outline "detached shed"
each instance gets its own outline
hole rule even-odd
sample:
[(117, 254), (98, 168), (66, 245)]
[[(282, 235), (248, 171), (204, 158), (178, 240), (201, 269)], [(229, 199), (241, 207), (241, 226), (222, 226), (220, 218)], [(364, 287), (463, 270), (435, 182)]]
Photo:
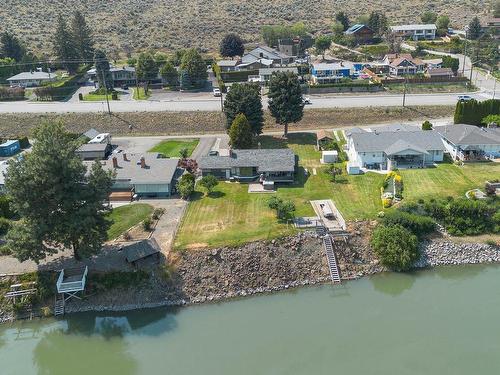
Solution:
[(336, 150), (332, 150), (330, 151), (322, 151), (321, 163), (326, 164), (330, 163), (334, 163), (338, 161), (338, 153)]
[(135, 243), (125, 246), (123, 249), (125, 256), (126, 261), (131, 264), (135, 266), (141, 261), (148, 259), (153, 259), (158, 262), (161, 251), (160, 247), (154, 238), (151, 239), (139, 241)]
[(325, 130), (322, 129), (317, 132), (317, 144), (318, 150), (321, 150), (323, 146), (335, 140), (333, 133), (329, 131)]

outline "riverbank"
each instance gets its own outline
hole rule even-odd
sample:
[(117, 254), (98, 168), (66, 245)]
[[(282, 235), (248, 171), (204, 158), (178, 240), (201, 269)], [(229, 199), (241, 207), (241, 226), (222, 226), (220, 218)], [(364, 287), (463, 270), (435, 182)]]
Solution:
[[(90, 311), (122, 311), (167, 306), (180, 306), (219, 301), (263, 293), (269, 293), (304, 286), (331, 282), (321, 238), (313, 232), (304, 232), (298, 235), (269, 241), (256, 241), (237, 248), (224, 247), (213, 249), (202, 249), (195, 251), (174, 252), (169, 256), (168, 265), (148, 270), (151, 277), (138, 285), (103, 290), (95, 285), (90, 276), (84, 300), (71, 300), (66, 307), (66, 313)], [(456, 243), (446, 237), (437, 237), (422, 242), (421, 247), (422, 256), (415, 268), (424, 268), (445, 265), (456, 265), (486, 263), (500, 263), (500, 247), (477, 243)], [(335, 249), (342, 278), (345, 281), (386, 271), (378, 262), (369, 245), (370, 234), (375, 222), (359, 222), (349, 224), (350, 238), (346, 244), (342, 241), (336, 242)], [(0, 321), (12, 320), (12, 314), (4, 314), (0, 314)]]

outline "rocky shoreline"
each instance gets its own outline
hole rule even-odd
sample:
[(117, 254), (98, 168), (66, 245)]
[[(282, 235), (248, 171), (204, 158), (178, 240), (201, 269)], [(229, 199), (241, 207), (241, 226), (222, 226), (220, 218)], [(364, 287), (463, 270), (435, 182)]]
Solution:
[[(175, 253), (168, 259), (172, 267), (169, 272), (159, 269), (152, 269), (150, 279), (143, 284), (117, 289), (95, 292), (91, 285), (84, 301), (72, 300), (66, 307), (66, 313), (94, 311), (121, 311), (168, 306), (181, 306), (218, 301), (330, 282), (330, 277), (321, 239), (314, 232), (305, 232), (297, 235), (269, 241), (258, 241), (235, 248), (226, 247), (194, 251)], [(422, 257), (414, 267), (423, 268), (445, 265), (456, 265), (486, 263), (500, 263), (500, 247), (477, 243), (456, 243), (447, 238), (438, 238), (425, 241), (421, 244)], [(335, 249), (343, 280), (351, 280), (385, 271), (375, 258), (369, 245), (369, 235), (372, 223), (351, 224), (349, 242), (336, 242)], [(0, 321), (13, 320), (11, 316), (0, 315)]]

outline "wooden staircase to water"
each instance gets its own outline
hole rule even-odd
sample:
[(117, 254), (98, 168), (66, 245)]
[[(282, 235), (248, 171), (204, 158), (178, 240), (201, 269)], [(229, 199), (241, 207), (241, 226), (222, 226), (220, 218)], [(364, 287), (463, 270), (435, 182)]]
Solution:
[(335, 253), (333, 247), (333, 241), (330, 235), (327, 234), (323, 236), (323, 243), (325, 250), (329, 269), (331, 278), (333, 283), (341, 283), (340, 273), (336, 259)]
[(64, 315), (65, 311), (65, 302), (64, 297), (62, 294), (60, 299), (57, 295), (55, 299), (54, 310), (54, 314), (55, 316)]

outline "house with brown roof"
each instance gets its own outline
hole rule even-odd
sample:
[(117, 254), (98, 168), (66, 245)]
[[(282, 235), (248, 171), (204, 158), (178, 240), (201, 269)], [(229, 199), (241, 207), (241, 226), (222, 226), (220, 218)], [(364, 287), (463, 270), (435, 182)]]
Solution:
[(412, 57), (411, 54), (386, 54), (383, 60), (383, 63), (389, 66), (389, 73), (394, 76), (412, 75), (424, 72), (425, 64), (421, 59)]
[(425, 76), (430, 78), (437, 77), (445, 77), (449, 78), (454, 76), (454, 74), (451, 68), (427, 68), (425, 72)]

